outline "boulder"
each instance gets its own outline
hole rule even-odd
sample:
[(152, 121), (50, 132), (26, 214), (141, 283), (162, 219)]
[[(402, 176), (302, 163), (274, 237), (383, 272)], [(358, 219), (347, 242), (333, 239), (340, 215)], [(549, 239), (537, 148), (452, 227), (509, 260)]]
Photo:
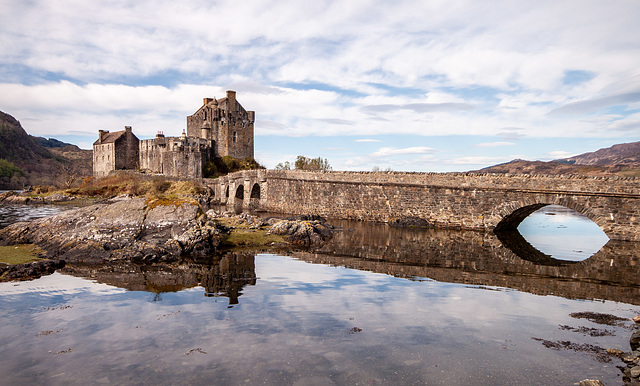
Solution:
[(636, 350), (639, 348), (640, 348), (640, 331), (634, 331), (630, 339), (630, 343), (631, 349), (635, 351)]
[(304, 246), (318, 245), (333, 237), (333, 227), (327, 225), (320, 221), (282, 220), (273, 225), (266, 234), (273, 234), (285, 236), (285, 240), (293, 244)]

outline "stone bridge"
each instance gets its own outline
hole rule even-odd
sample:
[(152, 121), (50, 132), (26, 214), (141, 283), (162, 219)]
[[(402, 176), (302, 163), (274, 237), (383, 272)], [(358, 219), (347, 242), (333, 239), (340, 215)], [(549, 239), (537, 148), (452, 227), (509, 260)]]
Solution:
[(234, 173), (215, 179), (204, 180), (221, 204), (278, 213), (299, 214), (319, 214), (326, 217), (383, 222), (410, 216), (420, 217), (441, 228), (481, 230), (513, 230), (530, 214), (541, 207), (552, 204), (562, 205), (583, 214), (600, 226), (610, 239), (619, 240), (640, 241), (640, 178), (569, 176), (514, 175), (457, 173), (354, 172), (331, 172), (253, 170)]

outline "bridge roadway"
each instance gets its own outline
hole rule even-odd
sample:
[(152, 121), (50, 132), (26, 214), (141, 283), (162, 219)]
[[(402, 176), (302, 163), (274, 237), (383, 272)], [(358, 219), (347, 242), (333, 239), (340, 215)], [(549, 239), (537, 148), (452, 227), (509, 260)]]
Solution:
[(600, 226), (611, 240), (640, 241), (640, 178), (485, 174), (451, 173), (361, 172), (332, 172), (252, 170), (233, 173), (223, 177), (204, 180), (221, 204), (232, 205), (278, 213), (301, 214), (318, 214), (326, 217), (383, 222), (410, 216), (420, 217), (441, 228), (481, 230), (511, 230), (516, 228), (524, 218), (539, 208), (552, 204), (562, 205), (583, 214)]

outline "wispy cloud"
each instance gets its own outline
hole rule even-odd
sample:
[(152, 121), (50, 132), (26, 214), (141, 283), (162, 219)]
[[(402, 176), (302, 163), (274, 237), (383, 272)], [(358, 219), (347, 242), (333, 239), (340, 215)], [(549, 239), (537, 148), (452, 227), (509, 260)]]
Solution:
[(384, 147), (380, 148), (375, 152), (369, 155), (375, 157), (394, 156), (398, 155), (419, 154), (429, 154), (435, 152), (436, 150), (432, 148), (428, 147), (424, 147), (419, 146), (419, 147), (398, 148), (388, 147)]
[[(33, 0), (6, 2), (0, 27), (0, 107), (26, 124), (30, 133), (52, 137), (75, 134), (94, 136), (98, 128), (117, 129), (129, 124), (142, 136), (153, 136), (158, 129), (177, 135), (184, 129), (186, 115), (194, 113), (203, 97), (224, 96), (225, 89), (236, 89), (240, 103), (256, 113), (255, 135), (265, 137), (347, 136), (362, 143), (377, 141), (375, 136), (393, 135), (396, 140), (373, 154), (377, 157), (408, 154), (415, 137), (481, 137), (484, 144), (469, 147), (469, 157), (485, 157), (488, 148), (494, 153), (507, 144), (535, 139), (552, 142), (560, 138), (616, 138), (616, 142), (639, 138), (640, 118), (634, 115), (640, 106), (640, 43), (639, 2), (582, 2), (578, 13), (574, 2), (556, 1), (531, 2), (454, 0), (444, 3), (412, 0), (349, 2), (321, 0), (310, 3), (275, 2), (267, 0), (208, 3), (194, 0), (179, 2), (145, 0), (115, 3)], [(371, 161), (371, 155), (360, 153), (353, 156)], [(533, 157), (543, 157), (547, 150), (539, 150)], [(215, 34), (202, 26), (215, 25)]]
[(356, 139), (355, 142), (372, 143), (377, 143), (382, 142), (381, 140), (373, 139)]
[(484, 142), (486, 143), (481, 143), (474, 145), (477, 147), (494, 147), (511, 146), (515, 145), (514, 143), (510, 142)]

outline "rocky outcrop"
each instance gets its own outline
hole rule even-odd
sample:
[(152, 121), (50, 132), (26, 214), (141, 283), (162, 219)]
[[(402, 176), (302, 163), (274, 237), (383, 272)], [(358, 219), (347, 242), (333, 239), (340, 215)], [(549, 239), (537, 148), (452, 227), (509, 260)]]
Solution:
[(332, 237), (333, 227), (320, 220), (307, 221), (303, 220), (283, 220), (274, 224), (266, 234), (272, 234), (286, 236), (285, 240), (293, 244), (301, 246), (309, 246), (321, 244)]
[(0, 281), (24, 280), (35, 279), (45, 275), (49, 275), (58, 269), (62, 268), (66, 265), (64, 260), (44, 260), (35, 262), (13, 265), (0, 265)]
[(216, 251), (226, 230), (204, 216), (198, 204), (186, 200), (162, 201), (149, 203), (143, 198), (134, 198), (111, 203), (102, 203), (64, 212), (57, 215), (28, 222), (16, 223), (0, 230), (0, 245), (8, 245), (29, 243), (36, 244), (44, 250), (48, 258), (60, 258), (70, 261), (96, 261), (125, 259), (135, 261), (173, 261), (183, 254), (206, 254)]

